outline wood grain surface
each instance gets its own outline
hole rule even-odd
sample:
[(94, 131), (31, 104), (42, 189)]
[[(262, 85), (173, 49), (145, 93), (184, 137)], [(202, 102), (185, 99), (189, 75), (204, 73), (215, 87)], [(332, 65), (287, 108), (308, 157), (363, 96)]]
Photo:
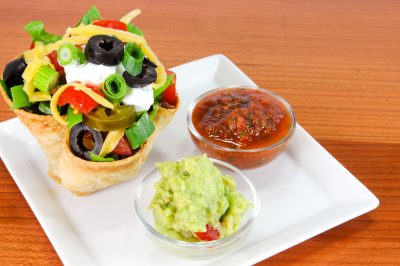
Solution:
[[(344, 0), (331, 1), (317, 0), (299, 0), (274, 1), (258, 0), (186, 1), (182, 0), (122, 1), (100, 1), (95, 2), (105, 18), (117, 19), (131, 9), (138, 7), (144, 12), (135, 22), (143, 29), (150, 45), (168, 68), (205, 56), (218, 53), (225, 54), (260, 86), (271, 89), (285, 97), (293, 106), (299, 122), (307, 130), (331, 153), (380, 199), (380, 206), (371, 212), (326, 232), (262, 262), (258, 265), (400, 265), (400, 5), (400, 1)], [(0, 166), (0, 265), (34, 264), (39, 265), (60, 265), (61, 261), (6, 168), (1, 161)], [(75, 0), (9, 1), (1, 0), (0, 5), (0, 37), (0, 67), (1, 73), (5, 64), (29, 46), (30, 38), (22, 29), (26, 23), (35, 19), (42, 19), (49, 31), (62, 34), (67, 26), (74, 25), (92, 2)], [(0, 122), (15, 116), (1, 100), (0, 105)]]

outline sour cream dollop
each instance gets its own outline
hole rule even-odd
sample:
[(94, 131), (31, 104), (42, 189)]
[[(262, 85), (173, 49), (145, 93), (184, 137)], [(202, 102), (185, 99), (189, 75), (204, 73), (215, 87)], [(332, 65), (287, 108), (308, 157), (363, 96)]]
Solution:
[(100, 86), (109, 75), (116, 73), (117, 69), (117, 66), (110, 66), (98, 65), (90, 63), (82, 64), (81, 65), (75, 64), (65, 65), (64, 70), (66, 75), (66, 79), (67, 83), (79, 81), (83, 83), (89, 84), (97, 86)]
[(122, 101), (125, 105), (131, 105), (135, 106), (136, 112), (148, 111), (154, 102), (153, 93), (153, 89), (151, 85), (152, 84), (147, 85), (147, 86), (139, 88), (128, 88), (128, 91)]

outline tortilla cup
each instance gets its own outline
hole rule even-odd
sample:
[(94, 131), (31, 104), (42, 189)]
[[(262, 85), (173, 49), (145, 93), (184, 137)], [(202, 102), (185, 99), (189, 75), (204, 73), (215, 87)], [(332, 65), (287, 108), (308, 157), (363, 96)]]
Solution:
[[(22, 123), (30, 132), (36, 139), (44, 152), (47, 158), (48, 162), (48, 173), (58, 184), (61, 181), (58, 178), (57, 169), (58, 159), (61, 153), (65, 137), (67, 131), (66, 127), (62, 125), (58, 122), (50, 115), (40, 115), (27, 112), (22, 109), (13, 109), (14, 112)], [(8, 106), (11, 108), (12, 102), (6, 94), (4, 90), (0, 89), (3, 97)]]
[(123, 159), (110, 162), (95, 162), (83, 160), (72, 153), (69, 146), (67, 137), (64, 141), (59, 163), (58, 176), (61, 182), (61, 185), (74, 194), (82, 196), (91, 194), (95, 192), (130, 179), (134, 178), (137, 173), (146, 160), (158, 135), (161, 131), (172, 119), (179, 107), (179, 103), (175, 109), (168, 109), (160, 108), (154, 120), (156, 129), (153, 133), (142, 146), (137, 153), (129, 157)]

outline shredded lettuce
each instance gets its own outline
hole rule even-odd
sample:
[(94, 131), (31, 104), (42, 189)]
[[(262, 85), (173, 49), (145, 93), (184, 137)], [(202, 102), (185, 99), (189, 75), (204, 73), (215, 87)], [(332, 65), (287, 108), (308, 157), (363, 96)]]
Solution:
[(93, 20), (96, 19), (102, 19), (100, 12), (94, 4), (92, 7), (88, 9), (88, 10), (83, 16), (79, 22), (78, 21), (77, 26), (82, 25), (80, 24), (87, 25), (92, 24)]
[(110, 157), (101, 157), (97, 155), (92, 152), (89, 152), (90, 156), (92, 161), (97, 162), (110, 162), (114, 161), (114, 158)]
[(44, 24), (42, 21), (36, 20), (38, 21), (32, 21), (25, 26), (24, 28), (29, 34), (32, 38), (34, 42), (39, 41), (46, 45), (46, 44), (53, 43), (61, 39), (62, 37), (63, 36), (48, 33), (45, 31)]
[(138, 35), (140, 36), (144, 36), (142, 30), (136, 26), (132, 25), (134, 24), (128, 23), (127, 26), (127, 31)]

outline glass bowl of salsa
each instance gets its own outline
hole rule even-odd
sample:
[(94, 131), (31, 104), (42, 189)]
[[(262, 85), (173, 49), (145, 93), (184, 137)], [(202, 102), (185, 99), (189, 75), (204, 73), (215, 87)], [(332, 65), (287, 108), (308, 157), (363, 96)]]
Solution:
[(210, 156), (230, 163), (242, 169), (249, 169), (262, 166), (276, 158), (279, 154), (285, 150), (295, 130), (296, 124), (295, 116), (289, 103), (279, 95), (263, 88), (244, 86), (229, 86), (215, 89), (205, 92), (193, 101), (188, 108), (187, 116), (188, 130), (193, 141), (198, 148)]

